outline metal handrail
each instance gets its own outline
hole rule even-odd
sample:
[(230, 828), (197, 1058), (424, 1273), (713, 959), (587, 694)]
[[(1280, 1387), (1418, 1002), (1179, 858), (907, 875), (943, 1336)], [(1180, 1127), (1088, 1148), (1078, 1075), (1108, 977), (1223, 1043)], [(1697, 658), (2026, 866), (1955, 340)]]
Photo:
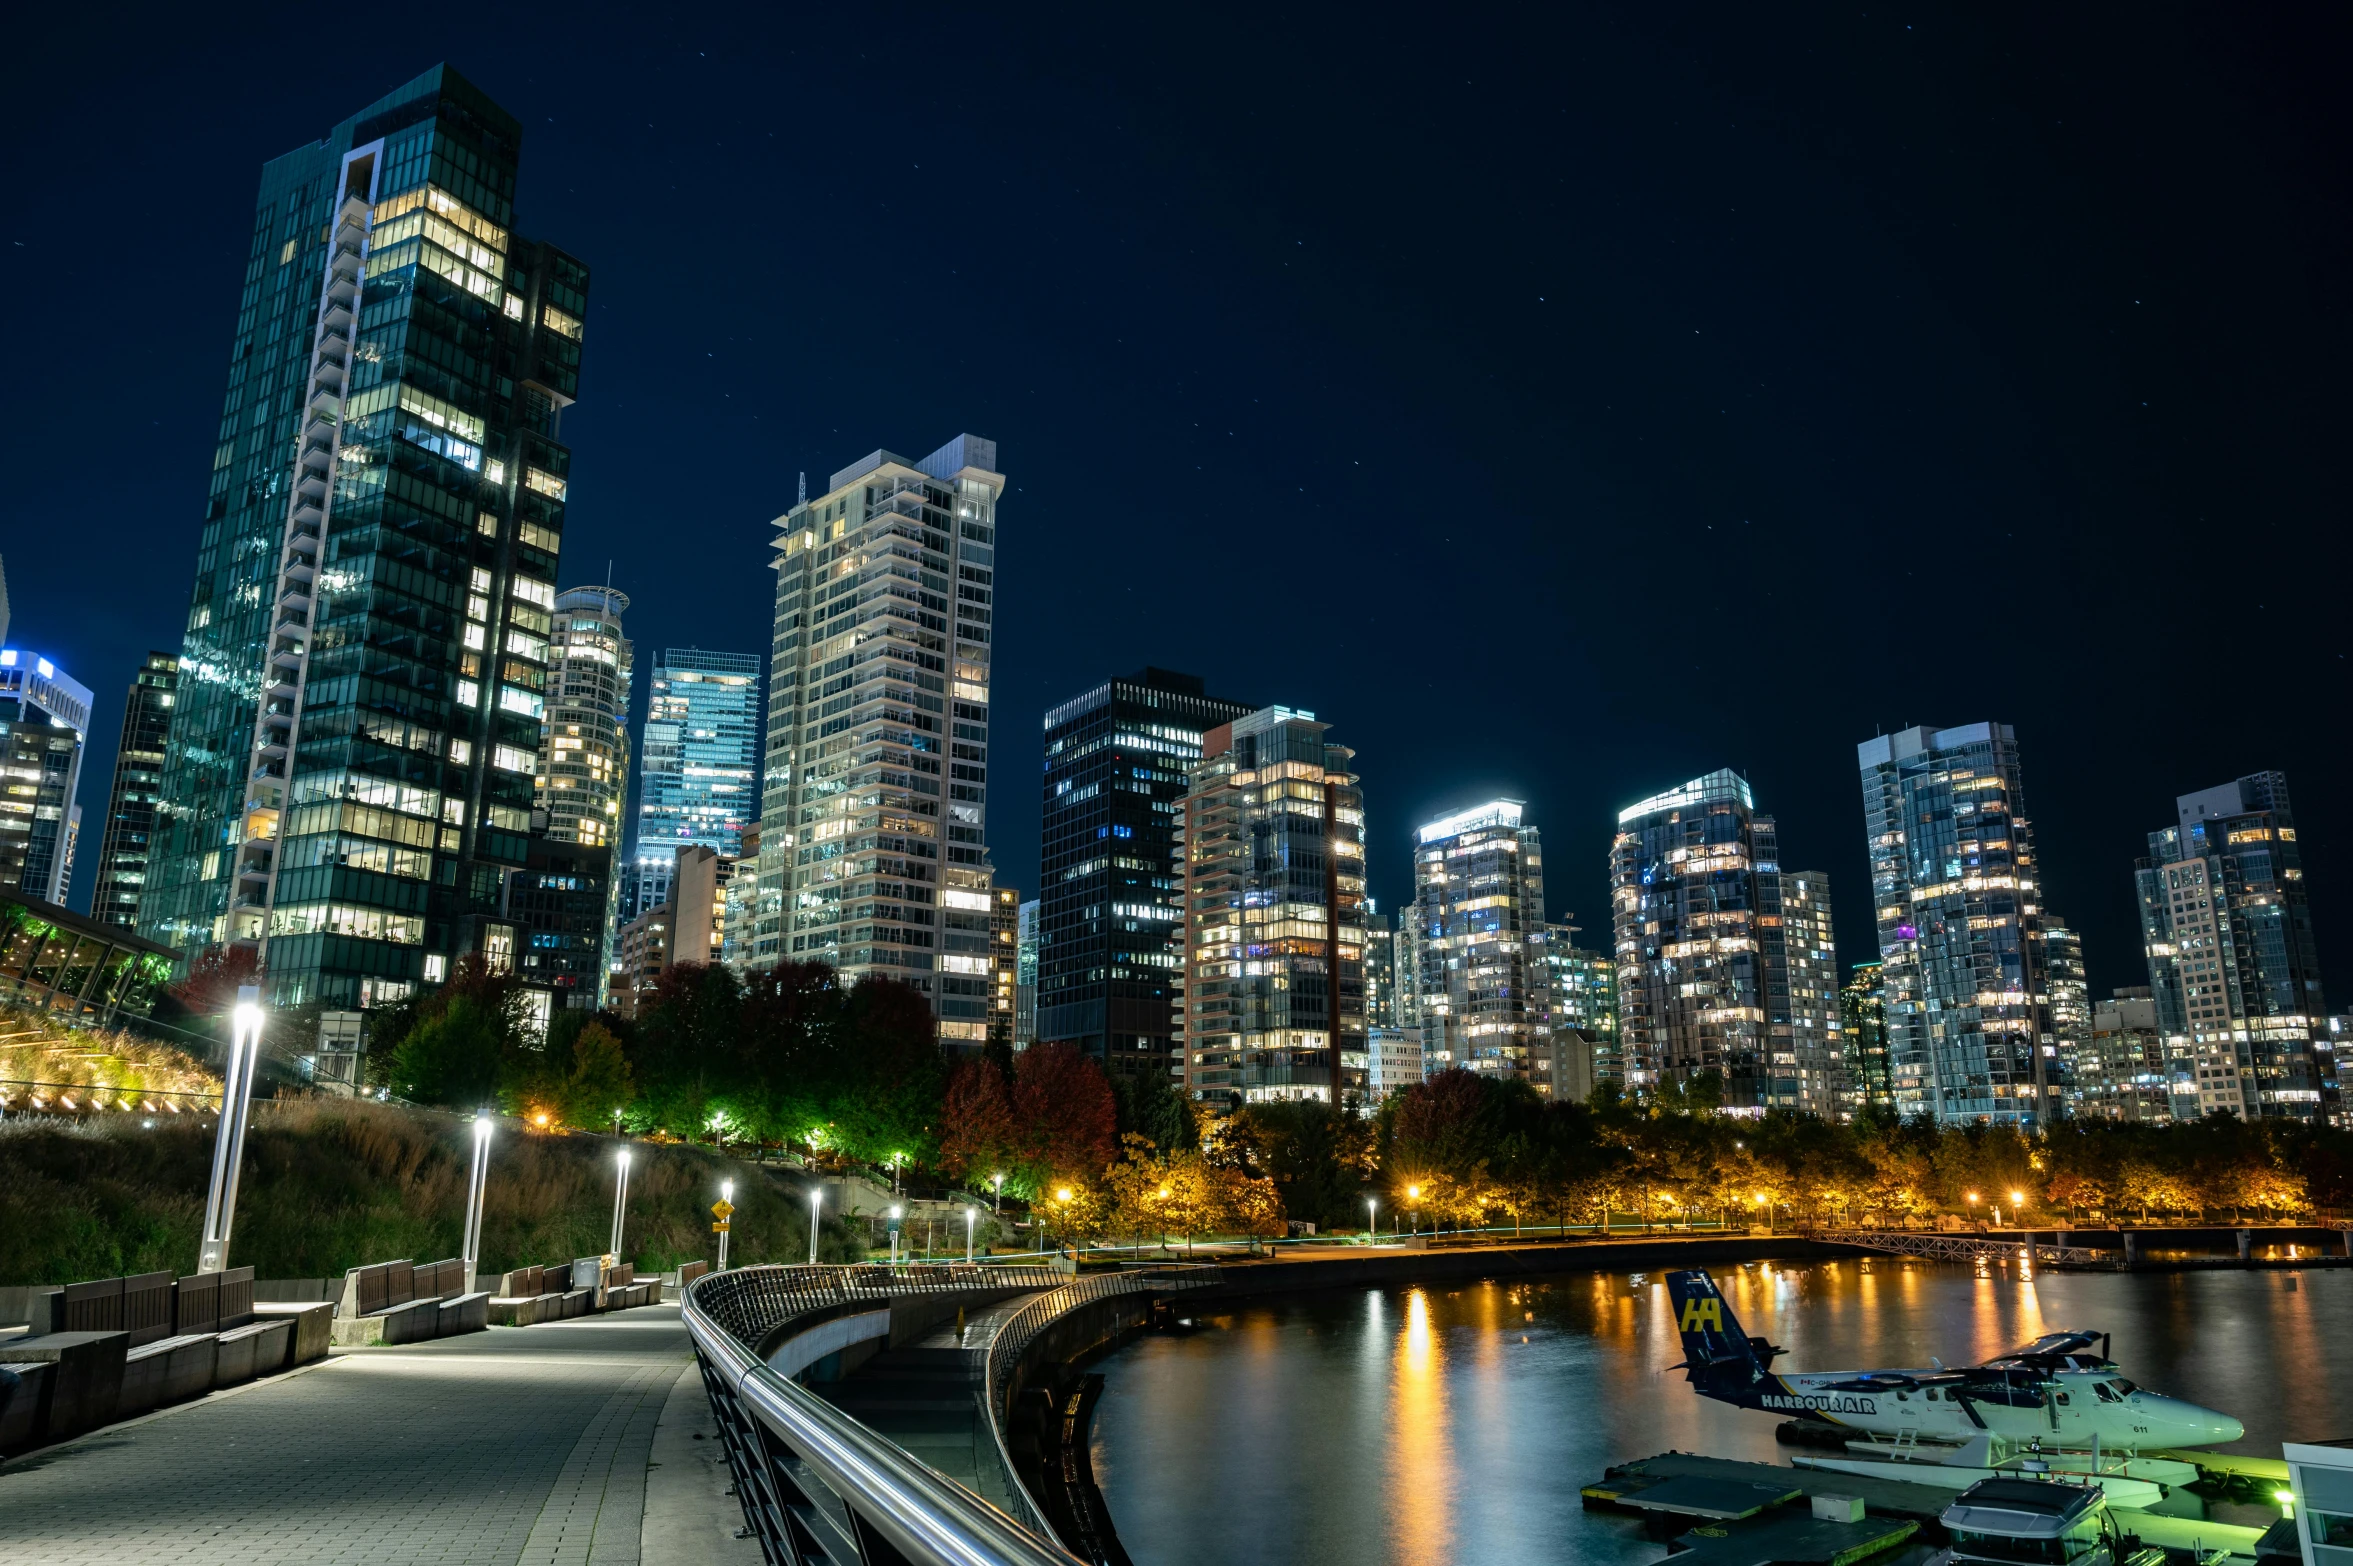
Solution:
[(1969, 1262), (2023, 1260), (2031, 1264), (2058, 1269), (2113, 1271), (2127, 1270), (2124, 1256), (2094, 1248), (2037, 1242), (2031, 1239), (2005, 1240), (1976, 1235), (1917, 1231), (1821, 1228), (1810, 1231), (1811, 1238), (1894, 1254)]
[(1222, 1272), (1214, 1263), (1131, 1266), (1116, 1273), (1095, 1274), (1061, 1283), (1054, 1291), (1028, 1302), (1005, 1321), (991, 1340), (985, 1359), (988, 1424), (1010, 1497), (1026, 1513), (1024, 1521), (1036, 1532), (1051, 1533), (1041, 1509), (1022, 1481), (1004, 1439), (1012, 1378), (1026, 1349), (1047, 1326), (1077, 1306), (1112, 1295), (1222, 1284)]
[(740, 1498), (770, 1566), (898, 1562), (913, 1566), (1078, 1566), (1077, 1558), (769, 1367), (742, 1334), (747, 1329), (764, 1338), (797, 1316), (848, 1302), (1026, 1284), (1037, 1269), (984, 1269), (957, 1266), (901, 1269), (760, 1267), (706, 1275), (686, 1289), (681, 1315), (696, 1346)]

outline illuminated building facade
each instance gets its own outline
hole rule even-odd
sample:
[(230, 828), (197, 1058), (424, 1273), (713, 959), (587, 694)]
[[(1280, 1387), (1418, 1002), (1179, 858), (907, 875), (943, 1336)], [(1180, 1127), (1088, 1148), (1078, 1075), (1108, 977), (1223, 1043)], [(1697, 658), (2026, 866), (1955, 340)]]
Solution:
[(641, 747), (639, 798), (630, 853), (631, 884), (623, 889), (619, 914), (624, 922), (669, 900), (679, 849), (698, 844), (731, 861), (743, 857), (743, 832), (758, 817), (760, 749), (761, 668), (758, 656), (693, 648), (667, 648), (652, 673)]
[(2047, 1125), (2060, 1107), (2063, 1084), (2049, 1023), (2040, 894), (2014, 730), (2007, 724), (1983, 722), (1940, 729), (1917, 726), (1858, 745), (1880, 957), (1892, 1103), (1905, 1116), (1928, 1114), (1945, 1124)]
[(762, 927), (755, 932), (755, 961), (827, 961), (851, 981), (877, 975), (911, 983), (932, 999), (944, 1046), (985, 1045), (996, 999), (993, 871), (986, 838), (997, 511), (1005, 485), (995, 442), (966, 433), (917, 462), (881, 450), (834, 474), (826, 494), (799, 503), (775, 525), (777, 587), (759, 872)]
[(1548, 925), (1546, 951), (1552, 1021), (1556, 1035), (1574, 1031), (1577, 1041), (1564, 1043), (1564, 1051), (1584, 1054), (1585, 1091), (1569, 1094), (1580, 1099), (1600, 1082), (1623, 1082), (1618, 1044), (1617, 965), (1609, 954), (1580, 949), (1575, 943), (1580, 928), (1566, 922)]
[(991, 924), (991, 991), (987, 1043), (1007, 1053), (1015, 1048), (1020, 1021), (1018, 978), (1021, 963), (1019, 929), (1023, 904), (1016, 889), (1000, 886), (992, 888), (995, 902)]
[(623, 833), (622, 810), (628, 786), (629, 755), (628, 722), (633, 684), (633, 649), (621, 626), (628, 596), (608, 586), (565, 589), (556, 596), (537, 792), (539, 807), (548, 813), (547, 835), (560, 841), (618, 847)]
[(1828, 876), (1820, 872), (1782, 871), (1776, 877), (1763, 871), (1759, 940), (1766, 964), (1770, 1034), (1769, 1059), (1773, 1105), (1792, 1106), (1831, 1120), (1848, 1113), (1850, 1097), (1838, 1000), (1838, 971)]
[(93, 694), (45, 658), (27, 650), (0, 647), (0, 889), (62, 907), (70, 884), (79, 812), (75, 804)]
[(1189, 1095), (1222, 1110), (1250, 1102), (1308, 1099), (1365, 1104), (1369, 1087), (1362, 958), (1364, 893), (1363, 805), (1349, 750), (1326, 739), (1329, 726), (1305, 712), (1272, 706), (1206, 732), (1179, 815), (1186, 945), (1174, 1002), (1183, 1017), (1182, 1066)]
[(1039, 917), (1042, 907), (1041, 900), (1034, 898), (1019, 903), (1017, 929), (1016, 1009), (1014, 1044), (1016, 1050), (1025, 1049), (1036, 1040), (1036, 1001), (1039, 943)]
[(1756, 812), (1749, 783), (1730, 770), (1718, 770), (1622, 810), (1610, 860), (1623, 1086), (1635, 1092), (1716, 1073), (1727, 1110), (1754, 1115), (1773, 1107), (1799, 1108), (1798, 1077), (1777, 1046), (1774, 1019), (1788, 984), (1783, 956), (1767, 948), (1763, 919), (1780, 917), (1781, 896), (1775, 821)]
[(1207, 730), (1249, 715), (1249, 706), (1209, 697), (1198, 677), (1150, 667), (1105, 682), (1045, 713), (1037, 1010), (1037, 1039), (1071, 1044), (1115, 1074), (1167, 1077), (1182, 1020), (1172, 1009), (1172, 993), (1182, 959), (1184, 911), (1173, 853), (1176, 814)]
[(2113, 1000), (2093, 1005), (2085, 1038), (2070, 1066), (2072, 1112), (2083, 1118), (2162, 1123), (2175, 1119), (2170, 1051), (2159, 1024), (2156, 1004), (2148, 987), (2116, 990)]
[(2149, 835), (2150, 857), (2138, 863), (2136, 878), (2153, 1003), (2170, 1048), (2178, 1119), (2223, 1109), (2240, 1115), (2312, 1118), (2323, 1114), (2323, 1063), (2318, 1045), (2330, 1039), (2299, 839), (2284, 774), (2273, 770), (2177, 798), (2177, 825)]
[(166, 747), (177, 680), (177, 657), (151, 650), (129, 689), (110, 791), (91, 910), (94, 918), (126, 930), (137, 930), (139, 901), (146, 882), (156, 809), (167, 761)]
[(513, 233), (520, 123), (453, 71), (440, 65), (263, 168), (188, 614), (140, 931), (190, 956), (226, 944), (259, 949), (273, 1006), (322, 1005), (336, 1028), (445, 975), (457, 954), (488, 949), (508, 871), (526, 866), (569, 471), (559, 420), (577, 395), (589, 273), (574, 257)]
[(1523, 821), (1521, 801), (1496, 800), (1426, 823), (1415, 834), (1415, 903), (1405, 914), (1416, 922), (1423, 1037), (1450, 1064), (1484, 1076), (1525, 1081), (1542, 1094), (1551, 1094), (1551, 1012), (1540, 840), (1536, 827)]
[(1892, 1106), (1893, 1096), (1889, 1069), (1882, 966), (1876, 961), (1853, 964), (1848, 982), (1838, 992), (1849, 1110)]

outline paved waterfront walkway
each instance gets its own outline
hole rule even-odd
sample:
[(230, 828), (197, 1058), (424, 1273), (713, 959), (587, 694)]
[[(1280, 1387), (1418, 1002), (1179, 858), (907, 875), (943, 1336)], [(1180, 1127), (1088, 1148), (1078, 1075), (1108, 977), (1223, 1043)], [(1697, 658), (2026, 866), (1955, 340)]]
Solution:
[(489, 1566), (631, 1566), (668, 1561), (758, 1562), (757, 1546), (732, 1538), (741, 1520), (676, 1306), (655, 1306), (398, 1348), (335, 1352), (326, 1362), (134, 1420), (0, 1465), (0, 1560), (23, 1564), (165, 1561), (242, 1566), (431, 1562)]

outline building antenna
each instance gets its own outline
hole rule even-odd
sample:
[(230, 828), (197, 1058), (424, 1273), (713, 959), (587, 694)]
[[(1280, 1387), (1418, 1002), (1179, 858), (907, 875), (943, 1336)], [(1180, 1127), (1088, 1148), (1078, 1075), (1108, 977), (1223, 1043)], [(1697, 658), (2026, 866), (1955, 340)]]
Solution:
[(799, 480), (797, 500), (797, 505), (806, 505), (806, 474), (804, 470), (799, 475)]

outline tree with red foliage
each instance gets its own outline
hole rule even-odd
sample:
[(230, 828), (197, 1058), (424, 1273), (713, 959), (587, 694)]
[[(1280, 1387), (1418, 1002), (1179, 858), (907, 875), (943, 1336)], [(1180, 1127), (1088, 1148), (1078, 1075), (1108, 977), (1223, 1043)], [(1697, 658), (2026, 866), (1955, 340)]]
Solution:
[(1010, 1081), (996, 1063), (986, 1058), (965, 1061), (950, 1080), (942, 1113), (940, 1146), (944, 1166), (959, 1176), (985, 1179), (1002, 1172), (1014, 1193), (1033, 1197), (1057, 1176), (1096, 1181), (1113, 1162), (1117, 1144), (1116, 1102), (1109, 1082), (1093, 1061), (1065, 1043), (1036, 1045), (1016, 1056)]
[(224, 1014), (236, 1003), (240, 987), (259, 984), (261, 975), (255, 947), (243, 945), (209, 947), (191, 963), (187, 974), (167, 991), (191, 1016), (208, 1017)]

